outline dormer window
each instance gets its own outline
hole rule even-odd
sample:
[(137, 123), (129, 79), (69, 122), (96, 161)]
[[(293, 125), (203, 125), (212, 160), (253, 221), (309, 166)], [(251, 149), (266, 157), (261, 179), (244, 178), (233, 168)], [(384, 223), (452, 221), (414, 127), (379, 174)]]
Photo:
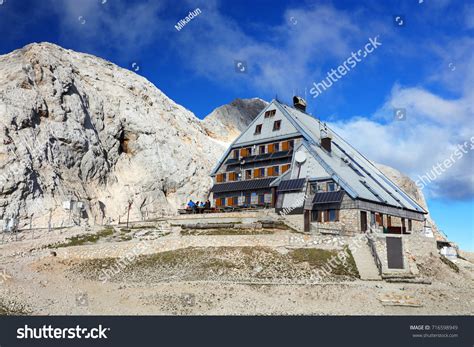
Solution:
[(273, 127), (273, 131), (277, 131), (280, 130), (281, 126), (281, 120), (278, 120), (274, 121)]
[(272, 117), (276, 114), (276, 110), (270, 110), (265, 112), (265, 116), (263, 117), (267, 118)]
[(262, 126), (262, 124), (257, 124), (255, 128), (255, 130), (254, 134), (261, 134)]
[(330, 192), (336, 191), (336, 184), (332, 182), (328, 182), (327, 185), (327, 191)]

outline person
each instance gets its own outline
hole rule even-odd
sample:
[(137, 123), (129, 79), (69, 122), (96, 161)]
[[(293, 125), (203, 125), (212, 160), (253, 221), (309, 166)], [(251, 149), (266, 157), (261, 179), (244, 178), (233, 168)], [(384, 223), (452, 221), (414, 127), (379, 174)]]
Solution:
[(187, 209), (193, 209), (193, 211), (196, 205), (192, 200), (193, 199), (190, 199), (187, 205)]
[(211, 203), (209, 199), (205, 202), (204, 207), (207, 211), (208, 210), (211, 208)]

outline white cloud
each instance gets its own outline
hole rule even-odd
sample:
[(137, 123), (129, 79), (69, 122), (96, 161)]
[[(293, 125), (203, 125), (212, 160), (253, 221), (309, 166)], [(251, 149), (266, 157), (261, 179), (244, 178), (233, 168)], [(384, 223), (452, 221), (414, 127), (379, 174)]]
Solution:
[[(263, 94), (272, 95), (276, 93), (290, 95), (293, 89), (301, 90), (311, 85), (321, 73), (320, 68), (334, 58), (343, 61), (354, 48), (367, 41), (368, 37), (378, 35), (380, 31), (368, 33), (366, 28), (356, 25), (358, 14), (349, 14), (326, 5), (313, 5), (308, 8), (292, 8), (282, 15), (281, 24), (257, 30), (258, 34), (253, 36), (247, 35), (244, 28), (232, 18), (224, 16), (220, 11), (217, 4), (202, 6), (202, 15), (174, 36), (176, 51), (180, 53), (184, 64), (195, 73), (223, 83), (252, 87)], [(245, 60), (248, 65), (248, 75), (236, 74), (234, 70), (234, 60)], [(370, 29), (378, 28), (376, 24)], [(260, 40), (253, 38), (260, 36)]]
[(82, 45), (89, 51), (95, 51), (106, 48), (123, 56), (129, 56), (135, 54), (143, 47), (153, 42), (162, 29), (162, 22), (158, 14), (163, 7), (163, 3), (150, 0), (138, 3), (120, 0), (108, 1), (104, 4), (98, 0), (83, 0), (79, 1), (69, 1), (53, 2), (58, 15), (62, 38), (72, 38)]
[[(372, 160), (391, 166), (407, 174), (415, 180), (420, 176), (430, 172), (433, 166), (449, 158), (457, 147), (474, 137), (474, 127), (472, 107), (472, 100), (464, 96), (453, 100), (448, 100), (421, 88), (405, 88), (395, 85), (387, 102), (370, 118), (355, 117), (347, 121), (333, 123), (335, 130), (360, 151)], [(435, 180), (425, 187), (425, 192), (429, 196), (465, 198), (474, 196), (474, 182), (473, 178), (474, 166), (474, 151), (468, 146), (468, 153), (458, 160), (447, 170)], [(393, 108), (406, 108), (406, 121), (394, 121)]]

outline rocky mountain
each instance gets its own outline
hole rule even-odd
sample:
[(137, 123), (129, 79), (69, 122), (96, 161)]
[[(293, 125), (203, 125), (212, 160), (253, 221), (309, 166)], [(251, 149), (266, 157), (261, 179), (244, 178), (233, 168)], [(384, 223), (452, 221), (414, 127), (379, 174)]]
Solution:
[[(97, 57), (64, 49), (49, 42), (30, 45), (0, 57), (0, 220), (15, 218), (20, 220), (20, 227), (39, 227), (67, 225), (81, 220), (96, 223), (116, 222), (125, 219), (130, 204), (130, 219), (135, 220), (173, 213), (191, 197), (200, 200), (205, 198), (212, 182), (208, 174), (230, 142), (238, 136), (268, 103), (260, 99), (237, 99), (229, 104), (217, 108), (202, 121), (190, 111), (175, 103), (145, 78)], [(425, 207), (424, 196), (409, 178), (391, 168), (380, 166), (382, 170)]]
[(236, 99), (229, 104), (218, 107), (203, 120), (203, 124), (208, 134), (213, 137), (229, 143), (233, 141), (250, 123), (260, 112), (263, 108), (267, 106), (267, 102), (258, 98), (254, 98), (250, 99)]
[[(157, 216), (164, 212), (173, 213), (190, 198), (204, 199), (211, 184), (209, 172), (224, 149), (222, 143), (209, 136), (201, 121), (190, 111), (175, 103), (143, 77), (97, 57), (68, 50), (49, 43), (33, 44), (0, 57), (0, 219), (19, 218), (22, 224), (45, 227), (50, 219), (55, 227), (83, 217), (98, 223), (124, 218), (131, 201), (131, 219)], [(76, 201), (69, 210), (67, 201)]]

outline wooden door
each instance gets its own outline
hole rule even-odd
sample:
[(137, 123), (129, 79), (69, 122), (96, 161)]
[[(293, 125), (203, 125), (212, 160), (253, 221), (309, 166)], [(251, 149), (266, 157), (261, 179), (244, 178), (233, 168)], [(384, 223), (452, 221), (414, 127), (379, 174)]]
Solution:
[(362, 211), (360, 212), (361, 224), (361, 231), (367, 231), (367, 226), (368, 228), (367, 221), (367, 213), (366, 211)]
[(311, 211), (309, 210), (304, 210), (304, 231), (306, 232), (310, 232), (310, 215)]

